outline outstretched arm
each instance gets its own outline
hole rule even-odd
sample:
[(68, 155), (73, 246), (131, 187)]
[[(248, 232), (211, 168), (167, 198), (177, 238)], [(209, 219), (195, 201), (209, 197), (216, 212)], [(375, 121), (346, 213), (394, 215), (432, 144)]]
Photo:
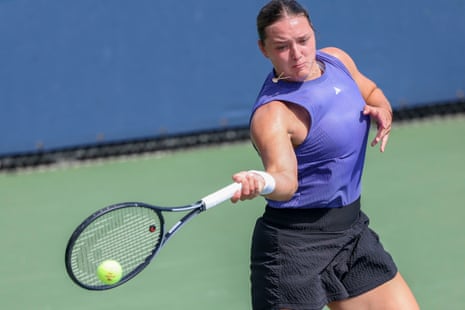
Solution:
[[(251, 138), (261, 158), (265, 170), (275, 181), (275, 187), (273, 191), (265, 196), (271, 200), (285, 201), (291, 199), (298, 187), (297, 172), (297, 159), (293, 148), (304, 140), (308, 131), (308, 127), (309, 120), (308, 115), (299, 110), (297, 106), (276, 101), (267, 104), (259, 108), (255, 113), (252, 119), (251, 126)], [(233, 176), (234, 181), (242, 183), (242, 190), (232, 197), (233, 202), (240, 200), (252, 199), (259, 195), (265, 184), (265, 179), (261, 176), (255, 173), (247, 171), (242, 171)]]

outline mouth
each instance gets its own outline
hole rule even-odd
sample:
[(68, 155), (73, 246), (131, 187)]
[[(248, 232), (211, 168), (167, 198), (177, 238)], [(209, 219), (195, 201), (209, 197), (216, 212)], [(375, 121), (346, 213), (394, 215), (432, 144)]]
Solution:
[(307, 63), (303, 62), (304, 63), (300, 63), (293, 66), (293, 70), (294, 69), (298, 71), (305, 69), (307, 67)]

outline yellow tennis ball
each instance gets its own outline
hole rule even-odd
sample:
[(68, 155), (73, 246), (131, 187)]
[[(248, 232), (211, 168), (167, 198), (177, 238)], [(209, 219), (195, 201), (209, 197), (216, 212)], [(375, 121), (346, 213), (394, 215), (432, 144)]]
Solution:
[(116, 261), (114, 260), (105, 260), (98, 266), (97, 271), (97, 275), (101, 282), (105, 284), (114, 284), (120, 281), (122, 277), (122, 268), (120, 264)]

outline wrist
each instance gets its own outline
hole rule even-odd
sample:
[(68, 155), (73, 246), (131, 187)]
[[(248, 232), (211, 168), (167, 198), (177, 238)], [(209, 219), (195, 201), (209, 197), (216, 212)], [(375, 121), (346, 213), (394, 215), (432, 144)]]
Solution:
[(262, 195), (267, 195), (271, 193), (275, 190), (276, 184), (276, 182), (273, 176), (270, 174), (264, 171), (253, 170), (249, 170), (250, 173), (254, 173), (261, 176), (264, 179), (265, 183), (264, 187), (263, 188), (260, 193)]
[(370, 106), (379, 108), (387, 110), (391, 116), (392, 118), (393, 114), (392, 108), (388, 100), (381, 89), (379, 87), (375, 87), (372, 91), (367, 97), (366, 103)]

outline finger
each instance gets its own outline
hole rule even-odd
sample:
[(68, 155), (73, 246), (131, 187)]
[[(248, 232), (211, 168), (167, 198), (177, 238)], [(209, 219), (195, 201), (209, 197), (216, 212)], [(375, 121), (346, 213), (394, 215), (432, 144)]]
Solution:
[(265, 185), (264, 178), (256, 173), (250, 173), (250, 179), (249, 177), (250, 187), (250, 194), (253, 195), (259, 195), (263, 189)]
[(363, 107), (364, 112), (372, 112), (375, 108), (376, 107), (366, 104), (365, 103), (364, 109)]
[(241, 191), (240, 190), (238, 191), (231, 197), (230, 201), (233, 203), (237, 203), (240, 199), (241, 195)]
[(371, 143), (371, 146), (375, 146), (376, 145), (381, 141), (383, 140), (385, 136), (389, 134), (390, 130), (390, 126), (388, 127), (384, 126), (380, 123), (378, 123), (377, 129), (378, 127), (377, 133), (375, 137)]
[(372, 140), (371, 145), (373, 147), (377, 145), (382, 138), (383, 130), (383, 129), (378, 123), (377, 129), (378, 127), (377, 132), (375, 138)]
[(236, 192), (231, 198), (231, 202), (235, 203), (242, 199), (243, 195), (243, 193), (248, 191), (248, 182), (246, 177), (247, 173), (247, 172), (242, 171), (237, 173), (232, 176), (233, 181), (237, 183), (241, 183), (242, 184), (241, 189)]
[(384, 152), (389, 139), (389, 133), (387, 133), (382, 139), (380, 149), (381, 152)]

